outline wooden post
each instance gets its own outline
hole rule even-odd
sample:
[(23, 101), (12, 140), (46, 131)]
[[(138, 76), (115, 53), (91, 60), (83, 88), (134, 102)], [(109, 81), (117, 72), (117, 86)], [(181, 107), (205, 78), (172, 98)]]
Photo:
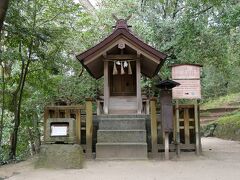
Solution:
[(149, 107), (149, 100), (147, 98), (146, 105), (146, 114), (149, 114), (150, 110), (149, 112), (150, 105)]
[(165, 139), (164, 137), (165, 141), (164, 145), (165, 149), (165, 160), (169, 160), (169, 133), (167, 132), (165, 132)]
[(197, 99), (194, 103), (194, 114), (195, 126), (195, 130), (196, 146), (196, 154), (199, 155), (200, 153), (200, 139), (199, 130), (199, 126), (198, 111), (198, 104)]
[(109, 72), (108, 61), (104, 61), (104, 114), (108, 114), (109, 106)]
[(100, 100), (98, 100), (96, 101), (97, 107), (97, 115), (100, 115), (101, 113), (101, 105)]
[(187, 108), (185, 109), (184, 110), (184, 128), (185, 140), (185, 144), (188, 145), (190, 144), (190, 139), (189, 124), (189, 109)]
[(47, 127), (46, 129), (47, 124), (47, 120), (49, 117), (49, 110), (46, 106), (44, 109), (44, 140), (45, 142), (46, 135), (46, 131)]
[(70, 118), (70, 109), (66, 109), (68, 110), (65, 110), (65, 118)]
[(81, 144), (81, 110), (80, 109), (76, 109), (76, 142), (77, 144)]
[[(200, 101), (198, 98), (197, 102), (198, 108), (198, 126), (200, 129), (200, 107), (199, 103), (200, 105)], [(202, 146), (201, 139), (201, 135), (199, 135), (199, 147), (200, 155), (202, 152)]]
[(176, 153), (178, 157), (180, 154), (180, 135), (179, 120), (179, 103), (177, 99), (176, 102)]
[(86, 154), (88, 158), (92, 158), (92, 140), (93, 126), (93, 122), (92, 105), (92, 99), (88, 98), (90, 99), (86, 99)]
[(156, 105), (156, 98), (152, 98), (150, 101), (150, 109), (151, 125), (151, 138), (152, 152), (153, 156), (157, 154), (158, 153), (157, 140), (157, 120)]
[(58, 108), (54, 108), (54, 118), (59, 118), (59, 109)]
[(141, 114), (142, 110), (142, 102), (141, 87), (141, 71), (140, 62), (140, 58), (136, 60), (136, 81), (137, 89), (136, 87), (137, 91), (137, 113), (140, 114)]

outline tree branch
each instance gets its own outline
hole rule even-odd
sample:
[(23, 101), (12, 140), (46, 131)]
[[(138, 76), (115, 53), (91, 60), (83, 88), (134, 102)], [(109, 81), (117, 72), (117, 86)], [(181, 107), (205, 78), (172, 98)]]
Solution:
[(176, 0), (174, 4), (174, 10), (172, 15), (172, 19), (175, 19), (176, 15), (179, 11), (178, 8), (178, 4), (179, 0)]
[(47, 23), (53, 20), (58, 16), (63, 13), (61, 12), (59, 13), (58, 13), (51, 18), (42, 22), (43, 23), (38, 24), (38, 27)]
[(196, 13), (195, 16), (196, 16), (200, 15), (204, 13), (214, 7), (212, 6), (210, 6)]

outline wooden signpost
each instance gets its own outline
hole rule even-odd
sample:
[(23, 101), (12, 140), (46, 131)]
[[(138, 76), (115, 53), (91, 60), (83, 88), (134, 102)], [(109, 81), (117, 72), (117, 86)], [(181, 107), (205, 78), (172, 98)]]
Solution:
[(194, 101), (194, 116), (195, 134), (196, 154), (199, 155), (201, 151), (201, 145), (199, 127), (199, 117), (198, 100), (201, 99), (201, 92), (200, 75), (201, 65), (193, 64), (178, 64), (172, 66), (172, 80), (176, 81), (177, 82), (181, 85), (174, 88), (173, 88), (172, 92), (172, 96), (176, 101), (176, 107), (175, 111), (176, 117), (176, 125), (175, 123), (176, 131), (175, 129), (176, 145), (177, 145), (176, 150), (177, 155), (179, 156), (180, 152), (180, 139), (179, 118), (179, 104), (178, 100), (183, 99), (195, 100)]

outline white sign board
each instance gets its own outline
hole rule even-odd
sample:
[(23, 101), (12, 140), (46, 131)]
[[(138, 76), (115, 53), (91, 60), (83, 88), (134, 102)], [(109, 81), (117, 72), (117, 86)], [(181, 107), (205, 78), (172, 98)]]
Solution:
[(51, 128), (51, 136), (67, 136), (67, 134), (68, 126), (56, 126), (52, 125)]
[(184, 64), (186, 65), (177, 65), (172, 67), (172, 80), (177, 82), (181, 84), (180, 85), (172, 89), (172, 95), (173, 99), (201, 99), (201, 93), (200, 74), (200, 67), (202, 66), (196, 65), (188, 65)]

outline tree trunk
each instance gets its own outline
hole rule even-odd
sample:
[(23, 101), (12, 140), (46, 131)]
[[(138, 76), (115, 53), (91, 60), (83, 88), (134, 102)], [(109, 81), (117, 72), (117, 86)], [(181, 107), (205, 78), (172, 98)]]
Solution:
[[(0, 128), (0, 156), (2, 153), (2, 136), (4, 125), (4, 118), (5, 102), (5, 78), (4, 71), (4, 67), (1, 63), (2, 71), (2, 75), (1, 73), (2, 79), (1, 77), (2, 81), (2, 100), (1, 113)], [(1, 162), (1, 158), (0, 160)]]
[(20, 89), (19, 87), (15, 92), (13, 96), (14, 106), (15, 110), (14, 111), (14, 127), (12, 135), (11, 144), (10, 150), (9, 157), (11, 160), (15, 160), (16, 156), (16, 149), (17, 145), (18, 131), (20, 124), (20, 115), (21, 111), (22, 97), (25, 83), (27, 74), (28, 73), (29, 63), (30, 65), (30, 61), (29, 58), (25, 67), (23, 62), (23, 64), (22, 71), (19, 84)]
[[(20, 124), (20, 117), (22, 101), (23, 92), (26, 79), (27, 76), (32, 54), (34, 41), (33, 36), (28, 47), (28, 56), (26, 64), (25, 65), (25, 60), (22, 54), (22, 42), (20, 42), (19, 47), (20, 58), (22, 62), (22, 68), (20, 77), (19, 84), (14, 94), (13, 93), (14, 117), (14, 127), (13, 131), (11, 135), (11, 143), (9, 155), (10, 160), (15, 160), (16, 156), (16, 152), (18, 136), (18, 131)], [(37, 5), (36, 2), (34, 6), (34, 10), (33, 23), (32, 30), (35, 31), (36, 22), (37, 8), (36, 10)]]
[(21, 111), (22, 97), (25, 83), (28, 71), (29, 66), (31, 61), (31, 57), (33, 42), (32, 40), (29, 50), (29, 56), (27, 60), (27, 62), (25, 65), (25, 61), (22, 55), (22, 45), (20, 42), (19, 46), (20, 58), (22, 62), (22, 68), (20, 77), (19, 84), (16, 90), (13, 94), (13, 98), (14, 114), (14, 127), (13, 131), (11, 135), (11, 143), (9, 157), (11, 160), (15, 160), (16, 156), (17, 139), (18, 135), (18, 131), (20, 124), (20, 115)]
[(0, 0), (0, 32), (2, 30), (3, 24), (6, 14), (8, 8), (9, 0)]

